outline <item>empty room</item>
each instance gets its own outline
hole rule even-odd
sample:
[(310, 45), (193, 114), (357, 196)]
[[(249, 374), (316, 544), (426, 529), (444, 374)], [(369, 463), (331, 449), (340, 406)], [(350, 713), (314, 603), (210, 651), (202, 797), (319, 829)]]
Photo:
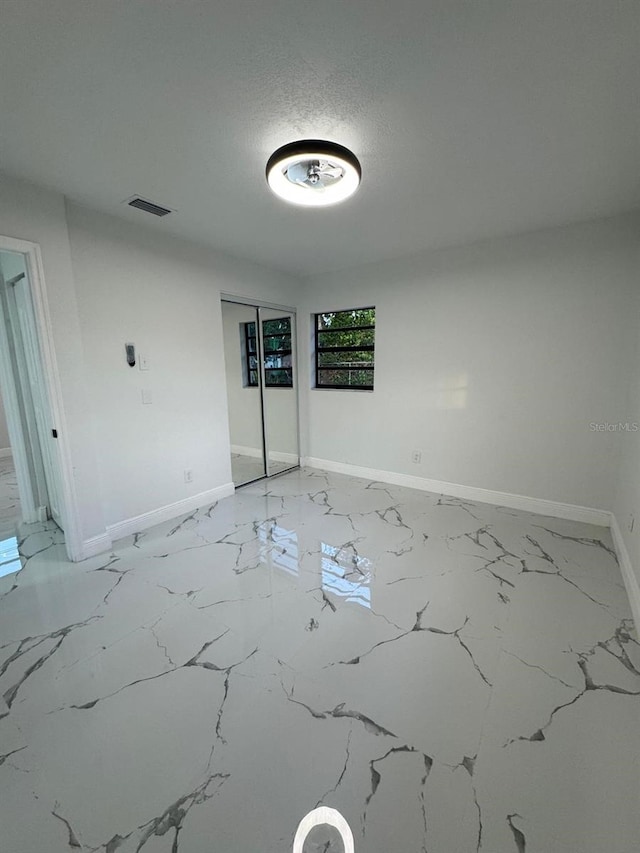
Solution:
[(421, 0), (329, 2), (2, 0), (0, 12), (0, 848), (6, 853), (632, 853), (640, 846), (640, 115), (640, 4), (631, 0)]

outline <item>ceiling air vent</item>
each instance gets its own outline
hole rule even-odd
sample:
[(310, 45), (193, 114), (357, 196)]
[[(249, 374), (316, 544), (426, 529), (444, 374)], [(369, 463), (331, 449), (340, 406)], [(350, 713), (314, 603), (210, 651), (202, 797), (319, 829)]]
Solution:
[(172, 210), (157, 204), (138, 196), (134, 196), (126, 201), (125, 203), (132, 207), (159, 217), (165, 216), (172, 212)]

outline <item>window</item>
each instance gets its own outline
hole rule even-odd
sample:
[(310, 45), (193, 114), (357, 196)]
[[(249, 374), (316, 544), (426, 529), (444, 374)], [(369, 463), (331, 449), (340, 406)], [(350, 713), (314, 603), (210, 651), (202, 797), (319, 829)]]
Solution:
[(373, 390), (374, 370), (375, 307), (316, 314), (315, 318), (316, 388), (334, 388), (368, 390)]
[[(266, 387), (293, 387), (292, 364), (291, 317), (263, 320), (263, 335), (265, 382)], [(255, 322), (245, 323), (245, 340), (247, 371), (247, 385), (257, 387), (259, 383), (258, 374), (258, 354), (257, 349), (256, 326)]]

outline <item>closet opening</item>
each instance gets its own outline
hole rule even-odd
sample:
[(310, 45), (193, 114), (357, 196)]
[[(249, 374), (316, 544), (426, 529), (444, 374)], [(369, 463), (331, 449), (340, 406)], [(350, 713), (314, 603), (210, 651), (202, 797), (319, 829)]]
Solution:
[(296, 352), (296, 314), (292, 308), (254, 302), (226, 296), (222, 299), (222, 314), (231, 453), (232, 480), (237, 487), (299, 467), (298, 382)]

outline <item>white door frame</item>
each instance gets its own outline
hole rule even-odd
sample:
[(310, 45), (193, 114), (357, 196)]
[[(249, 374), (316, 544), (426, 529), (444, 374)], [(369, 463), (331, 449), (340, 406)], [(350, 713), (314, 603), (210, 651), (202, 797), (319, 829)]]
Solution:
[[(25, 258), (29, 288), (33, 305), (41, 364), (52, 423), (51, 427), (57, 430), (56, 448), (61, 490), (61, 508), (65, 526), (65, 540), (67, 553), (72, 562), (84, 559), (83, 545), (71, 455), (68, 438), (59, 373), (55, 351), (41, 252), (37, 243), (0, 235), (0, 249), (22, 254)], [(11, 400), (7, 400), (7, 418), (19, 416), (18, 410), (10, 411)]]

